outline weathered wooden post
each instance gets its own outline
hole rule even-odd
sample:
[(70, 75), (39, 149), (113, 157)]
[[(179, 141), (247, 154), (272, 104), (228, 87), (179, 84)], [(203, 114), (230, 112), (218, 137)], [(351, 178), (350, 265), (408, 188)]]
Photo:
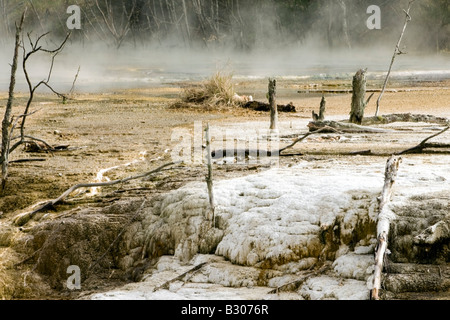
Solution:
[(278, 126), (278, 113), (276, 99), (276, 80), (274, 79), (269, 79), (268, 93), (268, 97), (270, 106), (271, 113), (270, 118), (270, 129), (272, 130), (276, 130)]
[(214, 228), (215, 226), (215, 207), (214, 200), (213, 187), (213, 183), (212, 174), (213, 176), (212, 167), (211, 142), (209, 123), (208, 125), (207, 123), (206, 132), (206, 143), (207, 161), (208, 173), (206, 177), (207, 187), (209, 199), (209, 212), (212, 220), (213, 226)]
[(350, 122), (356, 124), (361, 125), (364, 115), (365, 109), (373, 95), (373, 93), (366, 102), (365, 100), (366, 90), (366, 73), (367, 69), (360, 69), (355, 75), (353, 79), (353, 91), (351, 108), (350, 117)]

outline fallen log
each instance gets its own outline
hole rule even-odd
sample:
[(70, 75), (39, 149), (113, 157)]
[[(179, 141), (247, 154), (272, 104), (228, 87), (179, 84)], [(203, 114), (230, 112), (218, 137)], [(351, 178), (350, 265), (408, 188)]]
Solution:
[(392, 261), (389, 265), (389, 274), (406, 274), (419, 273), (424, 274), (431, 273), (435, 273), (442, 277), (450, 277), (450, 265), (439, 265), (408, 263), (392, 263)]
[(443, 117), (437, 117), (433, 115), (419, 114), (404, 113), (402, 114), (393, 114), (363, 118), (363, 125), (378, 124), (388, 124), (398, 122), (409, 122), (418, 123), (416, 122), (432, 123), (444, 125), (450, 125), (450, 119)]
[[(270, 104), (262, 102), (256, 101), (251, 101), (242, 105), (242, 108), (250, 109), (256, 111), (270, 112), (271, 111)], [(296, 112), (296, 108), (291, 101), (289, 104), (283, 105), (279, 105), (278, 103), (277, 108), (278, 112), (292, 113)]]
[[(311, 93), (332, 94), (351, 94), (353, 93), (353, 89), (302, 89), (304, 90), (299, 90), (296, 92), (302, 94), (307, 93)], [(394, 93), (405, 92), (417, 91), (419, 90), (409, 89), (388, 89), (384, 92)], [(380, 93), (382, 89), (366, 89), (366, 93)]]
[(169, 289), (171, 283), (178, 281), (183, 281), (186, 276), (188, 275), (196, 272), (209, 263), (205, 262), (196, 266), (184, 273), (168, 281), (167, 281), (163, 284), (154, 288), (153, 291), (154, 292), (155, 292), (162, 289)]
[(446, 148), (450, 147), (448, 144), (431, 144), (427, 143), (430, 139), (434, 138), (444, 133), (450, 129), (450, 126), (449, 126), (437, 133), (425, 139), (418, 145), (398, 153), (397, 155), (400, 155), (414, 153), (421, 153), (426, 148)]
[(323, 265), (318, 269), (314, 271), (309, 271), (305, 274), (299, 279), (285, 284), (278, 287), (268, 292), (268, 294), (276, 294), (280, 292), (281, 291), (293, 291), (297, 289), (306, 281), (310, 278), (313, 277), (317, 276), (324, 273), (330, 269), (331, 269), (331, 265), (328, 263), (326, 263)]
[(333, 128), (329, 127), (324, 127), (315, 131), (309, 132), (294, 140), (291, 144), (287, 146), (274, 151), (263, 149), (220, 149), (212, 151), (211, 154), (212, 158), (216, 160), (226, 157), (237, 157), (242, 156), (247, 158), (248, 156), (261, 157), (284, 156), (280, 153), (290, 148), (291, 148), (311, 135), (321, 133), (327, 133), (331, 132), (334, 133), (338, 133), (339, 131)]
[(128, 177), (128, 178), (105, 182), (97, 183), (83, 183), (72, 186), (56, 199), (47, 202), (38, 208), (30, 212), (19, 214), (14, 218), (14, 223), (19, 226), (23, 226), (38, 213), (44, 210), (53, 209), (55, 205), (61, 202), (66, 198), (72, 193), (78, 189), (83, 188), (87, 188), (100, 187), (111, 186), (128, 182), (132, 180), (141, 179), (149, 176), (160, 171), (165, 168), (180, 163), (178, 162), (172, 162), (163, 165), (156, 169), (146, 173), (135, 176)]
[(21, 159), (9, 161), (9, 164), (18, 163), (35, 162), (43, 162), (47, 161), (47, 159), (41, 158), (28, 158), (24, 159)]
[(403, 274), (399, 273), (394, 274), (390, 274), (384, 277), (384, 286), (386, 290), (395, 294), (409, 292), (432, 292), (447, 291), (450, 287), (450, 278), (447, 276), (443, 276), (437, 271), (435, 272), (426, 272), (424, 273), (420, 272)]
[(391, 199), (393, 186), (396, 179), (399, 165), (403, 159), (400, 157), (391, 156), (386, 163), (385, 180), (382, 193), (379, 199), (379, 210), (377, 226), (377, 236), (378, 242), (375, 257), (375, 269), (373, 279), (373, 287), (371, 293), (371, 298), (374, 300), (379, 300), (379, 295), (381, 287), (381, 280), (385, 255), (387, 251), (387, 244), (389, 231), (391, 222), (395, 217), (394, 213), (389, 209), (387, 205)]
[(345, 123), (334, 121), (313, 121), (308, 124), (309, 130), (313, 132), (326, 127), (333, 128), (329, 133), (335, 132), (335, 130), (346, 133), (391, 133), (396, 131), (390, 130), (370, 127), (358, 125), (357, 124)]

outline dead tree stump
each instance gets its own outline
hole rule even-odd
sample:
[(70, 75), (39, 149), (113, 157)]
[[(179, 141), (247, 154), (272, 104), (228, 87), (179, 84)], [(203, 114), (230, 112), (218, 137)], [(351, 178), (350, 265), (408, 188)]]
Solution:
[(364, 115), (365, 109), (373, 95), (373, 93), (366, 102), (365, 100), (366, 90), (366, 73), (367, 69), (360, 69), (355, 75), (353, 79), (353, 91), (351, 108), (350, 117), (350, 122), (356, 124), (361, 125)]
[(313, 111), (312, 110), (313, 121), (322, 121), (325, 119), (326, 101), (325, 96), (322, 96), (322, 99), (320, 105), (319, 114), (317, 114)]
[(276, 99), (276, 80), (274, 79), (269, 79), (268, 93), (268, 97), (270, 106), (271, 113), (270, 118), (270, 129), (272, 130), (276, 130), (278, 126), (278, 113)]
[(322, 96), (322, 100), (321, 100), (319, 112), (319, 116), (318, 120), (321, 121), (323, 121), (325, 118), (326, 102), (325, 96)]

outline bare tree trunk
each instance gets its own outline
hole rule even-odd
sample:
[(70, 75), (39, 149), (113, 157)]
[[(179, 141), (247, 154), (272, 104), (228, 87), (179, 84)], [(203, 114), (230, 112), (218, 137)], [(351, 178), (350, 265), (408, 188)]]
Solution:
[(41, 28), (41, 31), (44, 32), (45, 32), (44, 26), (43, 25), (39, 14), (34, 5), (32, 0), (28, 0), (29, 4), (30, 2), (31, 7), (33, 10), (35, 14)]
[(365, 109), (371, 98), (374, 95), (372, 94), (367, 101), (365, 101), (366, 89), (366, 73), (367, 69), (360, 69), (355, 75), (353, 79), (353, 91), (351, 109), (350, 118), (350, 122), (356, 124), (361, 125), (364, 115)]
[(216, 0), (215, 5), (216, 9), (215, 16), (216, 32), (218, 37), (219, 37), (220, 29), (219, 11), (219, 0)]
[(379, 295), (381, 287), (381, 276), (383, 269), (384, 258), (386, 253), (387, 247), (388, 236), (393, 213), (387, 206), (392, 196), (392, 192), (393, 186), (396, 180), (398, 169), (403, 158), (393, 156), (388, 159), (386, 165), (384, 186), (382, 192), (382, 193), (379, 199), (379, 210), (377, 226), (377, 232), (378, 244), (375, 257), (375, 270), (373, 280), (373, 286), (371, 294), (371, 298), (374, 300), (379, 300)]
[(206, 45), (207, 45), (207, 41), (206, 24), (204, 14), (203, 6), (201, 0), (192, 0), (192, 4), (197, 17), (198, 22), (203, 35), (203, 39)]
[(342, 9), (343, 13), (343, 21), (342, 19), (343, 27), (344, 39), (348, 48), (351, 49), (351, 43), (348, 31), (347, 7), (345, 1), (343, 0), (339, 0), (339, 3)]
[(325, 118), (326, 105), (326, 101), (325, 96), (323, 96), (320, 104), (319, 117), (318, 119), (319, 121), (323, 121)]
[(268, 94), (271, 112), (270, 117), (270, 129), (275, 131), (278, 127), (278, 113), (276, 99), (276, 80), (274, 79), (269, 79)]
[(2, 145), (0, 161), (2, 166), (2, 189), (6, 188), (5, 187), (8, 176), (8, 166), (9, 156), (10, 136), (11, 116), (14, 99), (14, 94), (16, 79), (16, 73), (18, 65), (18, 61), (19, 49), (21, 45), (20, 37), (26, 12), (24, 12), (21, 18), (19, 25), (16, 24), (16, 28), (15, 47), (14, 51), (13, 62), (11, 66), (11, 74), (9, 90), (9, 95), (2, 125)]
[(182, 0), (183, 11), (184, 15), (185, 22), (187, 35), (188, 37), (189, 44), (190, 44), (191, 38), (189, 22), (188, 11), (187, 13), (187, 8), (185, 0)]
[[(2, 24), (4, 35), (7, 39), (8, 38), (11, 32), (9, 25), (8, 12), (6, 4), (6, 0), (0, 0), (0, 5), (1, 15), (3, 22)], [(2, 36), (2, 40), (7, 40), (5, 39), (4, 39)]]
[(395, 48), (388, 72), (383, 85), (383, 88), (377, 101), (375, 116), (378, 116), (379, 111), (380, 107), (380, 103), (383, 95), (386, 89), (387, 85), (394, 62), (397, 55), (400, 55), (405, 53), (400, 50), (400, 45), (405, 32), (407, 26), (410, 21), (412, 20), (410, 14), (409, 14), (412, 4), (415, 0), (410, 0), (407, 11), (404, 10), (406, 17), (404, 25), (400, 36)]
[(328, 49), (331, 50), (333, 46), (332, 30), (333, 24), (334, 12), (333, 10), (334, 2), (330, 1), (328, 1), (327, 4), (328, 21), (327, 28), (327, 37)]

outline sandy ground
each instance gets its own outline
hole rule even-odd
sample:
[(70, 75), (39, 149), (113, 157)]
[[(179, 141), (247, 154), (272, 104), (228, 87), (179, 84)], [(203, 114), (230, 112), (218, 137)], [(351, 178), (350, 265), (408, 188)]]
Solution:
[[(97, 94), (79, 94), (65, 105), (52, 95), (39, 95), (33, 107), (38, 112), (28, 119), (26, 130), (29, 135), (43, 139), (52, 145), (68, 145), (71, 150), (54, 153), (34, 154), (19, 150), (12, 155), (12, 160), (27, 158), (42, 158), (44, 162), (15, 163), (11, 165), (9, 183), (0, 201), (0, 211), (7, 215), (44, 199), (54, 198), (72, 185), (82, 182), (93, 182), (101, 169), (124, 165), (132, 161), (140, 159), (145, 151), (145, 160), (119, 170), (113, 170), (108, 174), (112, 177), (123, 177), (133, 173), (144, 172), (170, 160), (170, 150), (175, 146), (172, 137), (173, 129), (182, 127), (193, 131), (195, 121), (208, 122), (213, 126), (226, 126), (235, 123), (251, 124), (257, 122), (263, 127), (268, 118), (267, 113), (242, 110), (217, 111), (175, 110), (167, 107), (178, 98), (181, 88), (174, 86), (170, 87), (116, 91)], [(383, 96), (380, 114), (399, 113), (421, 113), (450, 118), (450, 80), (436, 83), (408, 84), (409, 92), (387, 93)], [(297, 92), (310, 84), (286, 80), (279, 81), (278, 103), (293, 102), (298, 111), (292, 114), (280, 114), (280, 134), (301, 134), (306, 132), (312, 109), (317, 111), (321, 98), (320, 94), (301, 94)], [(351, 94), (327, 94), (327, 118), (340, 120), (348, 118)], [(240, 94), (253, 95), (256, 100), (264, 101), (265, 82), (259, 81), (236, 82), (236, 91)], [(423, 134), (415, 137), (407, 133), (386, 142), (385, 146), (398, 151), (419, 142)], [(383, 151), (379, 143), (385, 137), (371, 137), (370, 141), (362, 142), (358, 147), (346, 145), (349, 151), (359, 151), (373, 148)], [(313, 152), (324, 151), (323, 145), (313, 139), (299, 147), (301, 152)], [(21, 114), (26, 98), (26, 94), (18, 94), (14, 114)], [(365, 115), (374, 115), (376, 98), (371, 100)], [(0, 105), (5, 105), (7, 96), (4, 92), (0, 97)], [(399, 84), (398, 88), (404, 88), (406, 84)], [(335, 82), (323, 83), (329, 85)]]
[[(129, 90), (120, 90), (91, 94), (76, 94), (73, 100), (63, 104), (60, 99), (48, 94), (39, 94), (32, 108), (39, 111), (28, 119), (26, 130), (29, 135), (43, 139), (54, 146), (62, 145), (69, 146), (69, 150), (50, 153), (31, 153), (18, 149), (12, 156), (12, 160), (38, 158), (46, 161), (18, 163), (11, 164), (9, 181), (0, 199), (0, 219), (9, 218), (41, 201), (57, 198), (60, 194), (73, 185), (84, 182), (95, 182), (101, 169), (114, 168), (104, 174), (103, 180), (121, 178), (146, 172), (172, 160), (171, 153), (177, 142), (172, 140), (173, 132), (183, 127), (193, 133), (196, 122), (222, 128), (243, 127), (257, 127), (264, 129), (268, 122), (268, 114), (239, 109), (216, 111), (172, 109), (168, 106), (177, 100), (181, 89), (179, 85)], [(411, 126), (407, 130), (390, 135), (359, 134), (355, 135), (339, 135), (340, 142), (334, 134), (323, 137), (313, 137), (297, 145), (291, 152), (302, 152), (304, 156), (280, 157), (280, 166), (292, 165), (306, 157), (349, 157), (335, 155), (336, 153), (369, 150), (386, 155), (416, 145), (426, 137), (436, 132), (441, 126), (421, 123)], [(386, 92), (382, 101), (381, 114), (400, 113), (412, 113), (429, 114), (441, 117), (450, 117), (450, 80), (438, 82), (392, 84), (390, 88), (403, 89), (396, 93)], [(102, 194), (83, 198), (73, 203), (86, 206), (103, 205), (117, 200), (152, 192), (167, 192), (194, 180), (203, 180), (206, 172), (205, 167), (194, 166), (187, 168), (179, 168), (158, 178), (102, 189)], [(311, 86), (310, 82), (300, 83), (288, 80), (279, 80), (278, 103), (294, 103), (298, 112), (289, 114), (280, 114), (280, 134), (286, 136), (281, 143), (289, 144), (295, 136), (306, 133), (312, 110), (317, 111), (322, 94), (297, 92)], [(350, 110), (351, 94), (327, 94), (327, 118), (337, 120), (347, 119)], [(240, 94), (252, 95), (256, 100), (264, 101), (266, 88), (265, 81), (236, 81), (236, 91)], [(215, 171), (215, 179), (229, 178), (265, 170), (264, 166), (218, 166)], [(22, 114), (27, 95), (19, 92), (13, 114)], [(377, 94), (366, 110), (366, 115), (373, 116)], [(7, 97), (6, 93), (0, 93), (0, 106), (5, 106)], [(317, 85), (334, 87), (337, 81), (327, 81)], [(57, 208), (61, 212), (74, 204), (70, 202)], [(448, 143), (450, 139), (447, 134), (439, 139)], [(339, 81), (339, 86), (348, 86), (349, 82)], [(342, 144), (342, 138), (352, 140)]]

